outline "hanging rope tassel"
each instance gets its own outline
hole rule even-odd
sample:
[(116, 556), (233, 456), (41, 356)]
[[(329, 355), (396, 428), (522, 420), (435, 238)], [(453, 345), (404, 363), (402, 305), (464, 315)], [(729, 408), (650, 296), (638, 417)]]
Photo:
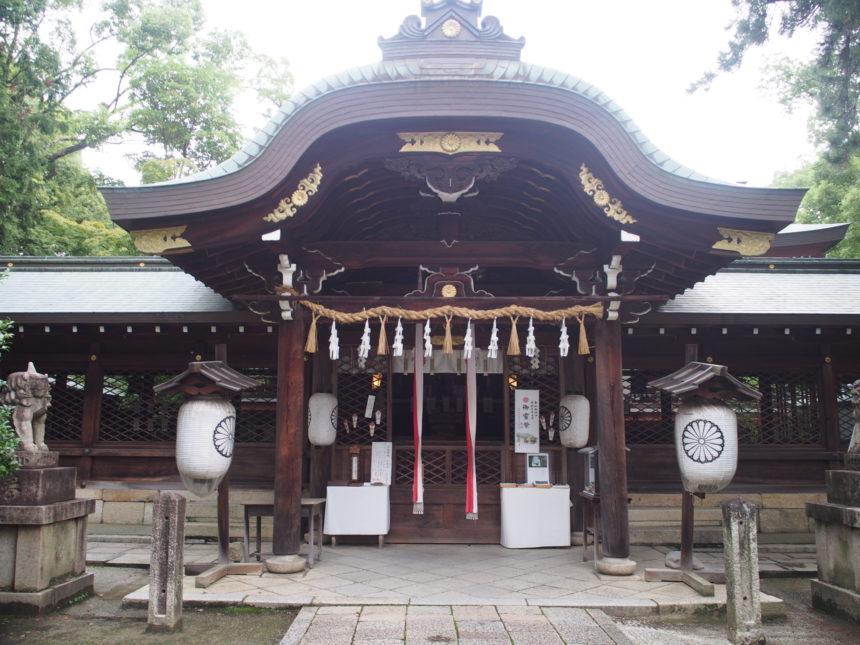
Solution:
[(512, 327), (507, 353), (510, 356), (517, 356), (521, 354), (517, 328), (516, 326), (520, 316), (511, 317)]
[(565, 319), (562, 319), (560, 328), (559, 349), (559, 353), (561, 357), (567, 357), (569, 352), (570, 345), (568, 332)]
[(579, 338), (578, 355), (587, 355), (591, 353), (589, 348), (585, 325), (585, 316), (581, 313), (577, 317), (579, 324)]
[(305, 353), (316, 353), (318, 350), (318, 345), (317, 322), (321, 316), (317, 314), (313, 314), (312, 321), (309, 329), (305, 347)]
[(339, 340), (336, 325), (336, 321), (332, 320), (329, 342), (329, 352), (331, 360), (339, 360)]
[(401, 319), (399, 317), (395, 330), (395, 334), (392, 347), (392, 355), (395, 357), (402, 357), (403, 353), (403, 329)]
[(387, 321), (387, 316), (379, 316), (380, 324), (380, 331), (377, 348), (377, 355), (388, 355), (388, 346), (387, 335), (385, 325)]
[(451, 328), (452, 315), (448, 315), (444, 317), (446, 321), (445, 326), (445, 332), (443, 344), (443, 353), (449, 355), (453, 353), (453, 342)]

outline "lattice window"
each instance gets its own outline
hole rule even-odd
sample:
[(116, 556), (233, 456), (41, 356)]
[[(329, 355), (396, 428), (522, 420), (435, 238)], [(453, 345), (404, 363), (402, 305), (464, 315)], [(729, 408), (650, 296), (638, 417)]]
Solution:
[(860, 374), (838, 374), (837, 405), (840, 440), (848, 443), (851, 438), (855, 421), (853, 414), (854, 407), (852, 402), (851, 391), (852, 384), (860, 378)]
[(735, 375), (749, 386), (759, 390), (762, 394), (761, 401), (730, 401), (738, 416), (738, 435), (740, 443), (757, 444), (812, 444), (821, 443), (821, 399), (818, 381), (814, 373), (764, 373)]
[(655, 388), (647, 387), (648, 382), (669, 374), (671, 370), (624, 369), (622, 373), (622, 387), (624, 399), (625, 432), (627, 444), (670, 444), (674, 442), (674, 420), (671, 396)]
[[(357, 356), (357, 348), (353, 346), (341, 346), (340, 357), (337, 363), (337, 383), (338, 417), (336, 444), (345, 445), (366, 445), (374, 441), (388, 441), (387, 397), (388, 383), (388, 356), (370, 355), (362, 367)], [(374, 396), (374, 413), (379, 412), (379, 424), (375, 414), (369, 419), (365, 417), (369, 396)], [(370, 422), (376, 424), (373, 437), (370, 436)]]
[[(465, 445), (461, 448), (424, 448), (422, 455), (425, 485), (441, 485), (445, 484), (466, 485), (467, 457)], [(477, 484), (498, 484), (501, 480), (501, 453), (498, 449), (492, 450), (483, 450), (478, 445), (475, 456)], [(395, 484), (411, 485), (413, 481), (414, 465), (414, 449), (398, 449), (396, 453)]]
[(275, 370), (270, 368), (249, 368), (241, 370), (243, 374), (259, 381), (263, 384), (256, 388), (243, 392), (232, 400), (237, 412), (236, 425), (236, 443), (267, 443), (274, 442), (276, 429), (276, 413), (277, 375)]
[[(551, 416), (555, 420), (559, 414), (560, 392), (558, 348), (541, 346), (539, 350), (538, 361), (522, 355), (518, 356), (505, 356), (509, 373), (508, 384), (510, 400), (510, 423), (513, 430), (515, 423), (514, 389), (534, 389), (539, 390), (540, 414), (548, 424)], [(540, 442), (549, 443), (548, 432), (541, 423), (540, 434)], [(559, 440), (556, 433), (555, 442)]]
[(81, 373), (51, 372), (48, 374), (51, 387), (51, 404), (46, 419), (45, 436), (46, 442), (57, 441), (80, 441), (85, 387), (85, 375)]
[(153, 386), (168, 380), (175, 375), (151, 371), (137, 371), (106, 374), (104, 380), (99, 437), (100, 441), (171, 441), (175, 439), (177, 411), (184, 400), (184, 395), (154, 395)]

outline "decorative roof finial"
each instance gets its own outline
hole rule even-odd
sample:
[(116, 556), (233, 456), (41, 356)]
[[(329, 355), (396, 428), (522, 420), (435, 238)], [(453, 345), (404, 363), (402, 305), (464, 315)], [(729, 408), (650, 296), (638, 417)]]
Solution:
[(385, 60), (397, 59), (448, 58), (490, 59), (519, 60), (521, 50), (525, 42), (523, 38), (515, 39), (505, 35), (498, 19), (492, 16), (480, 20), (483, 0), (422, 0), (422, 18), (412, 14), (404, 20), (397, 35), (389, 39), (380, 38), (379, 42)]

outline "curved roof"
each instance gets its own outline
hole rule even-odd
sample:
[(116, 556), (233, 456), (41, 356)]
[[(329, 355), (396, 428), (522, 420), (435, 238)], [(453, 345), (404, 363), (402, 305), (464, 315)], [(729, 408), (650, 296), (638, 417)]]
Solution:
[[(327, 77), (302, 90), (284, 103), (266, 125), (232, 157), (218, 165), (189, 176), (163, 183), (167, 184), (186, 183), (210, 179), (236, 172), (255, 161), (265, 150), (295, 112), (326, 94), (347, 88), (362, 85), (420, 80), (432, 82), (443, 82), (464, 78), (464, 74), (427, 74), (416, 61), (395, 60), (356, 67)], [(586, 99), (603, 109), (616, 120), (632, 142), (645, 157), (658, 168), (684, 178), (717, 183), (728, 183), (709, 178), (677, 162), (658, 149), (628, 115), (609, 97), (597, 87), (580, 78), (551, 68), (519, 61), (501, 60), (488, 60), (480, 62), (480, 67), (472, 71), (468, 78), (485, 82), (500, 81), (547, 86), (567, 91)]]

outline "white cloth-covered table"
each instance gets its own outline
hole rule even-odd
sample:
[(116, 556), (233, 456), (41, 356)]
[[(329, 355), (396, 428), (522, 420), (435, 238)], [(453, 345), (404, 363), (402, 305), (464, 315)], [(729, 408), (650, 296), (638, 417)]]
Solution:
[(370, 486), (328, 486), (327, 490), (324, 529), (325, 534), (332, 536), (343, 535), (380, 535), (380, 547), (382, 543), (382, 537), (388, 533), (390, 528), (389, 493), (389, 486), (380, 485)]
[(550, 488), (522, 487), (502, 486), (501, 491), (501, 545), (510, 548), (528, 548), (562, 546), (569, 547), (571, 543), (570, 522), (570, 490), (568, 485), (557, 485)]

